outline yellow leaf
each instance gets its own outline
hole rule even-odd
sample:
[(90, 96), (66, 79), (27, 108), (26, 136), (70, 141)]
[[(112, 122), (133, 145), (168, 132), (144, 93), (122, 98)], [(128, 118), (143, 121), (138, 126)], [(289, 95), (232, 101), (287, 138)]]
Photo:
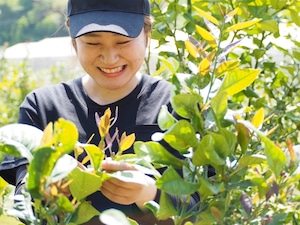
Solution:
[(294, 149), (293, 144), (289, 137), (287, 137), (286, 142), (289, 153), (291, 158), (290, 161), (292, 163), (294, 163), (296, 159), (296, 154)]
[(267, 131), (265, 135), (268, 136), (274, 132), (279, 126), (278, 123), (276, 126), (272, 128), (268, 131)]
[(236, 68), (240, 65), (240, 62), (237, 60), (233, 60), (235, 61), (225, 61), (218, 66), (216, 72), (217, 72), (216, 77), (220, 77), (222, 75), (226, 72), (230, 70), (232, 70)]
[(210, 70), (211, 61), (210, 61), (206, 58), (205, 58), (200, 62), (199, 67), (199, 71), (200, 75), (205, 76)]
[(235, 8), (234, 10), (225, 15), (225, 18), (228, 19), (234, 17), (237, 13), (239, 9), (240, 8)]
[(262, 108), (260, 108), (255, 114), (251, 121), (253, 125), (257, 128), (259, 128), (262, 124), (264, 120), (264, 109)]
[(217, 46), (216, 41), (213, 35), (209, 32), (203, 28), (197, 25), (196, 24), (196, 29), (200, 35), (201, 35), (203, 39), (207, 41), (207, 42), (211, 47), (215, 47)]
[(49, 146), (53, 144), (53, 135), (54, 137), (53, 130), (53, 123), (51, 122), (45, 127), (43, 135), (41, 142), (41, 145), (44, 146)]
[(110, 127), (110, 123), (111, 111), (109, 107), (107, 110), (106, 108), (104, 115), (101, 117), (100, 122), (99, 129), (100, 135), (101, 137), (105, 137), (108, 132), (109, 132)]
[(263, 19), (252, 19), (254, 20), (244, 22), (238, 23), (227, 28), (227, 32), (241, 30), (247, 28), (248, 28), (261, 21)]
[(81, 164), (82, 163), (83, 165), (89, 162), (90, 161), (90, 157), (88, 156), (87, 156), (82, 160)]
[(217, 19), (204, 11), (196, 7), (194, 7), (197, 12), (202, 16), (211, 22), (218, 26), (219, 26), (219, 23)]
[(210, 210), (211, 212), (214, 217), (217, 221), (222, 221), (222, 216), (223, 218), (221, 211), (217, 208), (213, 206), (210, 208)]
[(199, 55), (197, 47), (188, 40), (185, 41), (185, 46), (190, 55), (191, 55), (195, 58), (198, 58)]
[(200, 75), (205, 76), (210, 70), (211, 63), (215, 55), (216, 51), (217, 50), (213, 50), (208, 56), (201, 61), (198, 67), (198, 68)]
[(206, 58), (210, 61), (212, 61), (215, 55), (217, 50), (216, 49), (212, 51), (211, 51), (207, 57)]
[(51, 185), (51, 187), (50, 191), (52, 196), (57, 196), (58, 194), (58, 190), (56, 186), (55, 185)]
[(134, 133), (127, 136), (126, 135), (125, 131), (122, 135), (121, 140), (119, 146), (119, 150), (122, 152), (126, 150), (132, 146), (135, 140), (135, 135)]

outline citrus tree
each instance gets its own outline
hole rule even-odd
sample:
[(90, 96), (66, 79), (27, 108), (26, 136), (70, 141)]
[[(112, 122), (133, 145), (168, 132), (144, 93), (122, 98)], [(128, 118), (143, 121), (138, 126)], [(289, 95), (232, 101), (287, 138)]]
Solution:
[[(259, 0), (239, 1), (184, 1), (180, 0), (168, 1), (154, 0), (152, 4), (152, 11), (155, 21), (152, 38), (157, 41), (158, 47), (172, 43), (176, 47), (158, 52), (155, 71), (151, 71), (150, 58), (146, 59), (146, 66), (151, 74), (161, 76), (173, 83), (171, 102), (177, 117), (163, 107), (159, 116), (159, 125), (163, 133), (154, 135), (151, 142), (134, 142), (135, 155), (130, 158), (122, 157), (122, 150), (115, 160), (137, 161), (157, 178), (157, 187), (162, 191), (160, 203), (148, 202), (147, 206), (158, 219), (172, 218), (175, 224), (298, 224), (300, 214), (299, 209), (299, 174), (297, 170), (299, 161), (298, 151), (299, 135), (300, 82), (299, 73), (299, 41), (292, 35), (296, 32), (283, 33), (284, 29), (298, 29), (299, 25), (298, 14), (300, 5), (298, 1)], [(29, 194), (37, 199), (37, 205), (46, 219), (50, 220), (56, 217), (46, 217), (50, 212), (40, 207), (39, 201), (45, 198), (58, 209), (51, 215), (61, 216), (65, 222), (82, 223), (76, 219), (86, 211), (83, 192), (76, 190), (76, 178), (81, 177), (76, 165), (71, 162), (73, 170), (62, 172), (60, 178), (50, 182), (55, 165), (44, 166), (43, 172), (39, 174), (33, 173), (36, 169), (29, 170)], [(57, 160), (70, 151), (78, 148), (87, 151), (95, 173), (83, 173), (95, 179), (92, 183), (97, 184), (92, 192), (100, 188), (102, 180), (109, 178), (99, 170), (103, 155), (97, 146), (82, 145), (76, 146), (76, 135), (72, 138), (61, 135), (68, 149), (55, 156)], [(55, 147), (56, 133), (49, 128), (43, 132), (46, 137), (45, 146), (36, 146), (35, 154), (48, 154), (49, 147)], [(5, 142), (1, 141), (2, 151), (11, 154), (20, 154), (20, 148), (15, 148), (21, 140), (11, 143), (11, 138), (6, 137)], [(109, 111), (100, 123), (103, 140), (99, 146), (105, 147), (105, 137), (111, 121)], [(196, 191), (202, 197), (197, 207), (190, 210), (187, 206), (187, 201)], [(182, 155), (181, 159), (175, 158), (159, 143), (162, 139)], [(79, 201), (69, 202), (61, 193), (63, 188), (69, 185), (72, 194)], [(74, 135), (77, 131), (69, 122), (61, 120), (56, 126), (60, 128), (72, 128)], [(172, 205), (168, 195), (175, 195), (181, 200), (179, 205)], [(123, 135), (127, 147), (133, 143), (133, 139)], [(167, 168), (163, 174), (157, 174), (155, 169), (162, 166)], [(32, 160), (34, 169), (36, 155), (22, 154)], [(112, 174), (120, 179), (126, 179), (123, 174)], [(214, 173), (209, 176), (207, 171), (214, 167)], [(183, 170), (183, 177), (177, 174), (177, 169)], [(290, 46), (282, 46), (281, 38)], [(64, 183), (66, 177), (73, 183)], [(108, 219), (106, 224), (114, 224)], [(125, 219), (129, 224), (135, 223)], [(36, 217), (28, 217), (35, 221)]]
[[(157, 38), (162, 45), (171, 36), (176, 44), (176, 51), (163, 52), (159, 55), (164, 58), (158, 64), (158, 70), (163, 69), (165, 78), (172, 80), (175, 87), (172, 99), (172, 106), (181, 119), (179, 120), (163, 109), (159, 118), (160, 128), (165, 131), (159, 136), (183, 155), (184, 160), (173, 159), (162, 146), (157, 143), (158, 139), (147, 143), (135, 142), (136, 153), (141, 156), (150, 155), (153, 163), (166, 165), (168, 169), (157, 182), (157, 186), (164, 192), (159, 205), (154, 203), (149, 206), (159, 218), (173, 218), (175, 224), (182, 224), (185, 219), (192, 215), (196, 216), (195, 224), (267, 224), (296, 224), (299, 220), (298, 189), (299, 185), (297, 169), (299, 160), (297, 143), (299, 143), (299, 52), (296, 47), (300, 44), (292, 33), (299, 29), (298, 12), (300, 6), (298, 1), (156, 1), (154, 11), (157, 17), (153, 38)], [(186, 210), (184, 198), (197, 191), (202, 198), (197, 212)], [(168, 194), (177, 195), (183, 199), (183, 204), (174, 207), (168, 198)], [(179, 40), (177, 35), (182, 30), (189, 34), (188, 40)], [(213, 165), (216, 174), (207, 178), (208, 167)], [(186, 172), (182, 179), (174, 170), (179, 168)], [(280, 46), (282, 40), (291, 44), (289, 48)], [(284, 34), (287, 28), (292, 29), (291, 33)]]

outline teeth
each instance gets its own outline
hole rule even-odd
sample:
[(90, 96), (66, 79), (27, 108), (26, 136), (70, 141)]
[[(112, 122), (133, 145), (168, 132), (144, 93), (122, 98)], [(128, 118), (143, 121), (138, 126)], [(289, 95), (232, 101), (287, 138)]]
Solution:
[(115, 73), (119, 72), (124, 68), (121, 66), (116, 68), (110, 69), (104, 68), (100, 68), (103, 72), (108, 73)]

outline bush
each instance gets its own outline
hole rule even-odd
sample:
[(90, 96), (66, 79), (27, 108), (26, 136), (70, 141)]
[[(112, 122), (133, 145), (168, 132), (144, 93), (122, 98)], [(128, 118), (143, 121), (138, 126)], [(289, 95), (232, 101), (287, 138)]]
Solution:
[[(172, 50), (159, 52), (156, 70), (152, 75), (160, 75), (173, 83), (174, 89), (171, 100), (173, 108), (182, 119), (176, 119), (163, 107), (159, 116), (159, 125), (163, 131), (162, 138), (183, 156), (183, 161), (168, 155), (163, 147), (157, 143), (157, 139), (150, 142), (134, 142), (135, 155), (138, 159), (150, 162), (156, 166), (164, 165), (168, 168), (157, 180), (157, 186), (162, 192), (159, 204), (151, 202), (146, 204), (159, 219), (172, 218), (176, 225), (183, 224), (184, 220), (192, 215), (196, 217), (195, 224), (298, 224), (300, 215), (299, 206), (299, 180), (300, 176), (298, 172), (299, 156), (300, 92), (299, 64), (300, 60), (299, 53), (295, 48), (286, 48), (274, 43), (278, 37), (282, 37), (282, 27), (299, 27), (298, 15), (300, 5), (299, 1), (238, 1), (234, 2), (222, 1), (218, 3), (206, 1), (153, 1), (152, 11), (156, 20), (152, 38), (158, 40), (159, 45), (163, 45), (171, 38), (176, 47)], [(185, 200), (194, 192), (201, 194), (200, 209), (192, 212), (187, 209)], [(40, 190), (47, 190), (47, 185), (36, 182), (33, 191), (34, 197), (41, 195)], [(176, 206), (171, 205), (167, 194), (177, 195), (183, 204)], [(299, 42), (289, 34), (284, 37), (286, 42), (299, 47)], [(190, 36), (185, 40), (178, 40), (177, 34), (182, 31)], [(207, 177), (209, 166), (215, 167), (215, 175)], [(184, 177), (178, 176), (175, 169), (184, 170)], [(280, 61), (273, 55), (275, 50), (281, 56)]]

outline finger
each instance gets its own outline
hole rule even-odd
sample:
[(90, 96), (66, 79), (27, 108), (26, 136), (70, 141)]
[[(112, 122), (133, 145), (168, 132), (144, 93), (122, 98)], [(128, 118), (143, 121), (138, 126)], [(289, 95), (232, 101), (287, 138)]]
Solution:
[(112, 179), (108, 181), (106, 181), (104, 182), (101, 188), (101, 190), (102, 194), (112, 201), (121, 204), (131, 204), (135, 202), (136, 191), (137, 192), (139, 191), (136, 189), (128, 188), (125, 186), (116, 185), (116, 184), (120, 184), (116, 179)]
[(116, 171), (131, 170), (135, 170), (134, 166), (127, 163), (114, 161), (112, 160), (107, 160), (103, 161), (101, 166), (103, 167), (101, 168), (107, 171)]

